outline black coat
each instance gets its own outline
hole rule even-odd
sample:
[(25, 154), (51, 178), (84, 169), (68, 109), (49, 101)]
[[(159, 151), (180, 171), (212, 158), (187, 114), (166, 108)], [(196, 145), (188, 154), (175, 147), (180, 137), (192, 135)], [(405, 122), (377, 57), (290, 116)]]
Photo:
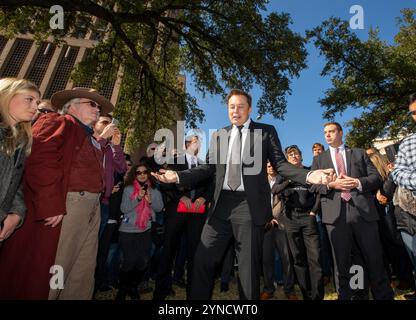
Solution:
[[(249, 128), (249, 134), (245, 142), (242, 167), (243, 173), (243, 181), (248, 204), (253, 222), (257, 225), (262, 225), (271, 220), (272, 214), (270, 196), (270, 186), (268, 181), (267, 168), (267, 161), (269, 160), (278, 173), (284, 177), (305, 184), (308, 171), (304, 169), (295, 167), (287, 162), (282, 151), (281, 145), (275, 128), (272, 126), (251, 121)], [(191, 187), (199, 181), (215, 175), (215, 189), (211, 207), (208, 213), (209, 219), (214, 214), (223, 186), (226, 170), (225, 158), (229, 147), (229, 139), (223, 139), (224, 135), (229, 137), (232, 126), (228, 126), (214, 133), (212, 137), (207, 159), (205, 164), (193, 169), (183, 171), (178, 173), (180, 185), (184, 186)], [(248, 160), (255, 155), (255, 161)], [(247, 174), (247, 170), (252, 170), (251, 174)]]

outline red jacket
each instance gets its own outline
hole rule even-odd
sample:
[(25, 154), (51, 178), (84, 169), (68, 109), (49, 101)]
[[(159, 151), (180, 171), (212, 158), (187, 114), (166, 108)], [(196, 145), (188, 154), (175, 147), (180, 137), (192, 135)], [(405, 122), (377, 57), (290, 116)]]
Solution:
[(47, 299), (49, 291), (50, 268), (54, 263), (60, 232), (61, 223), (54, 228), (44, 225), (44, 219), (66, 213), (66, 197), (69, 174), (74, 155), (80, 148), (86, 135), (85, 130), (72, 116), (68, 115), (63, 116), (56, 113), (49, 113), (41, 116), (33, 126), (33, 141), (32, 152), (25, 163), (24, 186), (25, 203), (28, 209), (26, 219), (22, 227), (14, 232), (0, 250), (0, 299)]

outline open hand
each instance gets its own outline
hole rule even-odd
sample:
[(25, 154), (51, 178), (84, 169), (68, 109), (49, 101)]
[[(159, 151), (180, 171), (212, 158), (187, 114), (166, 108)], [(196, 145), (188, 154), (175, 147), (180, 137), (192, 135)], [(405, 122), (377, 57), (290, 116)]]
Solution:
[(307, 182), (313, 184), (327, 184), (335, 179), (335, 174), (334, 169), (330, 168), (326, 169), (312, 170), (307, 179)]
[(175, 171), (170, 170), (160, 169), (158, 173), (151, 172), (152, 175), (159, 181), (163, 183), (176, 183), (177, 181), (177, 176)]

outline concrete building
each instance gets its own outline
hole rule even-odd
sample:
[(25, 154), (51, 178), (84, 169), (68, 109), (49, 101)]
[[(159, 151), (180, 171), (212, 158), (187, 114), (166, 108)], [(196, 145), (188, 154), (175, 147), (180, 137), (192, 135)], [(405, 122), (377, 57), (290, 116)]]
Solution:
[[(33, 35), (29, 34), (20, 34), (16, 37), (11, 39), (7, 39), (0, 34), (0, 78), (9, 77), (16, 77), (25, 78), (34, 82), (40, 89), (43, 99), (49, 99), (55, 92), (66, 89), (71, 89), (75, 86), (90, 87), (91, 82), (77, 84), (73, 83), (70, 79), (71, 72), (78, 63), (88, 56), (96, 42), (102, 35), (96, 32), (85, 32), (87, 33), (76, 35), (79, 37), (68, 37), (64, 39), (66, 44), (59, 47), (48, 41), (44, 41), (39, 44), (35, 41)], [(113, 104), (117, 103), (121, 83), (120, 77), (115, 81), (109, 82), (103, 89), (101, 93), (109, 99)]]

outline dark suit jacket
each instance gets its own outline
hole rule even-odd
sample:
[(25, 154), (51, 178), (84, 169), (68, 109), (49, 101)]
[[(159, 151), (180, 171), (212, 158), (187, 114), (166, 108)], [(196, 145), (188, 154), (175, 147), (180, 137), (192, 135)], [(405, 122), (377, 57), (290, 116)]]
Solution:
[[(166, 207), (167, 212), (171, 209), (175, 211), (179, 201), (182, 196), (186, 196), (190, 198), (194, 201), (199, 197), (203, 197), (206, 201), (206, 206), (212, 197), (214, 186), (212, 182), (212, 177), (208, 177), (207, 179), (204, 179), (195, 184), (191, 187), (187, 187), (175, 185), (162, 185), (162, 189), (165, 193)], [(181, 156), (174, 159), (174, 164), (168, 166), (168, 169), (180, 172), (188, 169), (189, 164), (188, 163), (186, 156)], [(198, 159), (198, 167), (204, 163)], [(192, 190), (196, 191), (193, 197), (190, 194)]]
[[(374, 191), (378, 190), (382, 185), (382, 179), (377, 170), (372, 163), (363, 149), (351, 148), (346, 147), (346, 165), (347, 175), (359, 179), (362, 186), (362, 191), (355, 189), (351, 190), (352, 199), (350, 201), (350, 210), (356, 210), (362, 217), (365, 221), (375, 221), (379, 219), (376, 207), (374, 201)], [(341, 209), (341, 191), (339, 190), (321, 188), (322, 192), (321, 197), (322, 221), (328, 224), (334, 224), (340, 215)], [(334, 168), (331, 158), (330, 151), (329, 149), (313, 158), (312, 169), (317, 169)]]
[[(249, 134), (245, 142), (242, 167), (243, 173), (243, 181), (248, 204), (253, 221), (257, 225), (263, 225), (272, 218), (270, 195), (270, 187), (267, 176), (267, 160), (269, 160), (275, 169), (284, 177), (301, 183), (305, 183), (308, 171), (304, 169), (298, 168), (288, 163), (282, 151), (281, 145), (275, 128), (272, 126), (251, 121), (249, 128)], [(215, 174), (215, 189), (211, 207), (208, 213), (208, 217), (211, 217), (215, 211), (218, 200), (223, 187), (226, 170), (226, 157), (228, 149), (229, 139), (221, 139), (224, 132), (229, 136), (232, 126), (228, 126), (214, 133), (211, 139), (210, 147), (205, 164), (193, 169), (183, 171), (178, 173), (180, 185), (185, 186), (190, 186)], [(259, 168), (255, 174), (244, 174), (244, 170), (249, 169)], [(249, 162), (248, 159), (256, 155), (256, 160)]]

